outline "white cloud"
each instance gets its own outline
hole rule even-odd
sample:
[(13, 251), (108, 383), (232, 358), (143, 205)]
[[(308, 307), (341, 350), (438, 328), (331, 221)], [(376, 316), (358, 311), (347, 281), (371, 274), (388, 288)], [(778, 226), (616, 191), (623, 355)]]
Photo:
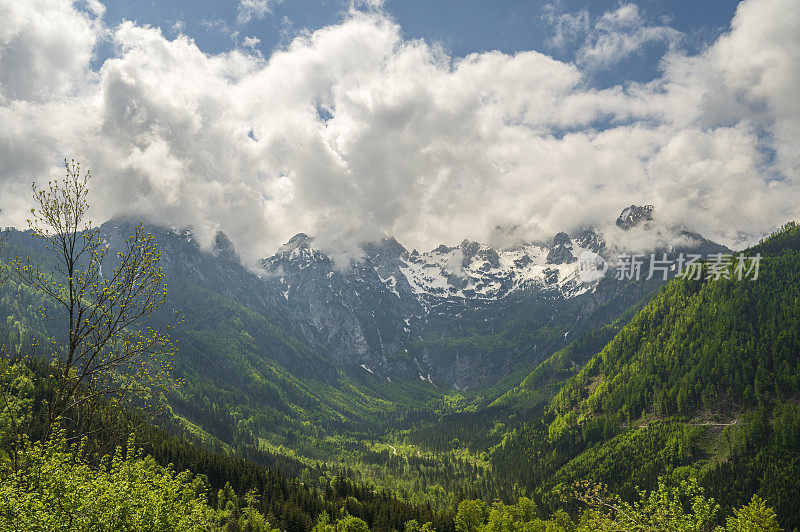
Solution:
[(647, 45), (653, 43), (662, 43), (672, 48), (679, 43), (683, 37), (682, 33), (668, 26), (662, 25), (648, 25), (642, 17), (636, 4), (623, 3), (614, 11), (605, 13), (595, 23), (588, 35), (586, 41), (577, 54), (577, 61), (581, 65), (592, 68), (606, 68), (642, 50)]
[(102, 17), (105, 12), (105, 6), (98, 0), (85, 0), (87, 7), (90, 11), (95, 17)]
[(382, 10), (385, 4), (385, 0), (351, 0), (350, 5), (352, 9), (362, 9), (375, 10), (379, 11)]
[(263, 19), (266, 15), (271, 14), (273, 8), (276, 3), (280, 3), (281, 0), (239, 0), (237, 15), (237, 24), (245, 24), (254, 18), (259, 19)]
[(255, 50), (256, 48), (260, 43), (261, 42), (259, 38), (252, 36), (254, 37), (245, 37), (243, 40), (242, 46), (246, 48), (251, 48), (249, 49)]
[(590, 27), (590, 19), (588, 9), (583, 9), (573, 13), (562, 13), (560, 0), (544, 5), (542, 19), (551, 29), (552, 33), (547, 40), (548, 45), (558, 49), (562, 49), (587, 33)]
[[(701, 54), (688, 56), (676, 49), (664, 56), (662, 76), (652, 82), (596, 91), (587, 85), (582, 66), (558, 61), (534, 51), (508, 55), (493, 51), (456, 59), (424, 41), (404, 39), (400, 28), (378, 11), (354, 12), (344, 22), (302, 35), (267, 59), (239, 50), (209, 56), (184, 35), (169, 40), (159, 30), (127, 22), (108, 30), (118, 53), (93, 72), (88, 61), (103, 27), (64, 1), (37, 0), (35, 17), (5, 0), (0, 0), (0, 12), (9, 23), (0, 30), (0, 80), (5, 98), (0, 104), (0, 190), (4, 225), (19, 225), (27, 208), (31, 179), (60, 175), (58, 156), (75, 155), (94, 171), (94, 220), (129, 212), (177, 226), (193, 225), (205, 243), (222, 228), (248, 261), (270, 253), (297, 231), (315, 234), (320, 245), (346, 251), (362, 240), (389, 233), (408, 246), (423, 249), (468, 238), (498, 245), (516, 239), (546, 239), (558, 231), (613, 222), (620, 210), (631, 203), (655, 203), (658, 217), (729, 243), (741, 232), (758, 235), (797, 215), (800, 115), (794, 88), (800, 85), (800, 7), (795, 0), (747, 0), (738, 9), (730, 30)], [(3, 62), (14, 54), (37, 59), (37, 67)], [(58, 31), (63, 20), (71, 19), (80, 31), (63, 37)], [(625, 28), (626, 15), (621, 13), (607, 27)]]
[(76, 9), (69, 1), (34, 0), (21, 2), (3, 0), (0, 5), (0, 103), (12, 100), (45, 101), (66, 95), (87, 81), (87, 70), (93, 49), (99, 36), (100, 20)]
[(178, 34), (184, 33), (184, 32), (186, 28), (186, 23), (181, 20), (177, 20), (171, 27), (173, 33)]

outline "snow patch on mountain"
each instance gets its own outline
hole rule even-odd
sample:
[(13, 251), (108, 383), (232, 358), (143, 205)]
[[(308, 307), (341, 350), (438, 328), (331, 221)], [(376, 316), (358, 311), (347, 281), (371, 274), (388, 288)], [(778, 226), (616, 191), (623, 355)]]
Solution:
[(554, 249), (535, 244), (525, 244), (499, 251), (487, 246), (467, 241), (456, 247), (441, 246), (429, 252), (401, 258), (400, 271), (409, 283), (414, 294), (420, 297), (446, 298), (451, 297), (487, 300), (499, 299), (521, 290), (532, 289), (556, 291), (567, 297), (573, 297), (593, 288), (582, 283), (578, 277), (579, 264), (575, 257), (588, 250), (571, 242), (563, 233), (559, 243), (559, 253), (569, 253), (570, 260), (549, 261)]

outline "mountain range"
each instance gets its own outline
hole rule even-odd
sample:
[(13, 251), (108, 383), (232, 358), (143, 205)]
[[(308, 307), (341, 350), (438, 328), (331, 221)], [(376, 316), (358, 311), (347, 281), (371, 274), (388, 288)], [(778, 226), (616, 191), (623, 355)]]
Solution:
[[(170, 294), (170, 305), (186, 314), (190, 324), (199, 319), (198, 306), (186, 298), (198, 289), (209, 293), (206, 304), (237, 305), (270, 326), (250, 332), (253, 339), (262, 338), (268, 345), (253, 344), (257, 357), (293, 372), (308, 372), (330, 381), (331, 367), (351, 372), (361, 371), (389, 381), (417, 379), (443, 389), (463, 390), (490, 386), (514, 372), (532, 367), (585, 331), (612, 320), (638, 300), (645, 300), (664, 281), (636, 282), (614, 278), (612, 269), (599, 278), (582, 279), (583, 257), (599, 257), (610, 262), (625, 248), (608, 244), (601, 233), (588, 227), (571, 235), (561, 231), (548, 242), (526, 243), (499, 250), (467, 239), (455, 246), (441, 245), (428, 252), (409, 251), (392, 237), (362, 244), (362, 255), (340, 265), (314, 244), (314, 238), (300, 232), (254, 269), (244, 268), (227, 236), (219, 232), (210, 251), (201, 249), (190, 228), (179, 229), (147, 225), (158, 241)], [(653, 241), (664, 238), (653, 229), (653, 206), (631, 206), (622, 211), (615, 224), (624, 232), (636, 228), (653, 233)], [(699, 236), (682, 230), (672, 229), (682, 246), (669, 251), (692, 250), (708, 253), (727, 250)], [(100, 230), (111, 247), (121, 244), (135, 222), (116, 218), (102, 225)], [(41, 254), (27, 232), (13, 232), (8, 253), (16, 246)], [(186, 368), (195, 371), (199, 363), (187, 360)], [(297, 350), (303, 350), (305, 363), (298, 363)], [(197, 356), (202, 359), (216, 356), (207, 351)], [(274, 349), (275, 337), (280, 337), (281, 349)]]
[[(580, 257), (587, 253), (605, 256), (610, 260), (623, 249), (607, 246), (602, 234), (586, 227), (575, 234), (557, 233), (549, 243), (521, 243), (503, 250), (466, 240), (455, 246), (441, 245), (428, 252), (409, 251), (392, 237), (362, 245), (363, 254), (342, 265), (314, 245), (314, 238), (300, 232), (260, 264), (264, 270), (253, 272), (258, 278), (235, 284), (254, 288), (242, 300), (250, 301), (251, 308), (275, 319), (290, 333), (310, 346), (319, 346), (324, 357), (339, 367), (357, 367), (384, 378), (418, 378), (440, 387), (460, 389), (490, 385), (518, 367), (541, 360), (565, 342), (571, 331), (579, 331), (617, 314), (612, 301), (638, 289), (610, 278), (582, 281)], [(625, 230), (652, 222), (653, 206), (631, 206), (622, 212), (616, 224)], [(676, 230), (688, 244), (684, 248), (712, 252), (726, 250), (694, 234)], [(226, 237), (219, 233), (214, 252), (230, 259), (235, 255)], [(499, 345), (485, 346), (485, 338), (503, 338)], [(248, 277), (245, 271), (238, 271), (239, 277)]]

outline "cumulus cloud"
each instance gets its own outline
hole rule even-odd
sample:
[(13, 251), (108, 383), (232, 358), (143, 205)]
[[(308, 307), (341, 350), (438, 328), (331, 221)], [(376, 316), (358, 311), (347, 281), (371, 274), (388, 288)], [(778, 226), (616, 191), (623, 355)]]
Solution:
[(28, 2), (14, 2), (3, 0), (0, 4), (0, 63), (0, 103), (6, 104), (12, 100), (46, 102), (65, 96), (85, 83), (89, 74), (87, 67), (100, 32), (102, 10), (95, 8), (95, 16), (79, 11), (70, 1), (32, 0)]
[(558, 0), (544, 5), (541, 19), (551, 32), (545, 43), (550, 47), (559, 50), (564, 50), (569, 46), (579, 44), (576, 54), (575, 60), (582, 68), (590, 70), (606, 69), (654, 44), (666, 45), (668, 49), (673, 49), (686, 38), (682, 33), (666, 25), (648, 23), (636, 4), (622, 2), (615, 10), (606, 12), (592, 22), (588, 9), (584, 9), (574, 12), (564, 12), (562, 3)]
[[(581, 63), (563, 63), (534, 50), (510, 55), (498, 51), (453, 58), (433, 43), (405, 39), (399, 26), (378, 9), (353, 10), (343, 22), (301, 35), (267, 58), (240, 48), (221, 54), (206, 54), (186, 35), (167, 39), (159, 29), (128, 22), (110, 28), (65, 0), (37, 0), (24, 9), (7, 0), (0, 0), (0, 18), (10, 22), (0, 29), (0, 146), (3, 225), (19, 225), (29, 204), (30, 180), (59, 175), (58, 156), (74, 155), (94, 171), (93, 219), (130, 213), (175, 226), (193, 225), (202, 242), (209, 244), (216, 230), (224, 230), (248, 263), (270, 253), (298, 231), (316, 235), (315, 243), (343, 255), (363, 241), (390, 234), (410, 248), (427, 249), (466, 238), (496, 245), (551, 238), (554, 233), (591, 224), (604, 228), (628, 204), (654, 203), (663, 223), (682, 225), (730, 245), (744, 234), (754, 238), (797, 215), (800, 108), (795, 92), (800, 83), (800, 7), (795, 0), (748, 0), (740, 5), (729, 30), (698, 56), (670, 50), (662, 60), (663, 72), (655, 81), (597, 90), (588, 83)], [(94, 70), (90, 61), (95, 46), (106, 31), (117, 52)], [(629, 28), (620, 21), (631, 14), (611, 14), (604, 28)], [(79, 29), (65, 36), (60, 30), (67, 19)]]

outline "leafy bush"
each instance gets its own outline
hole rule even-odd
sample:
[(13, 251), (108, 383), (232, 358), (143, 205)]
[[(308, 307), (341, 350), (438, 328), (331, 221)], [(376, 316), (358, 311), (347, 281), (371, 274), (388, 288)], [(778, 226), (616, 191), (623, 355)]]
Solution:
[(0, 530), (59, 531), (85, 530), (130, 531), (193, 531), (208, 530), (215, 517), (214, 511), (206, 502), (207, 485), (201, 477), (193, 478), (189, 472), (177, 473), (170, 468), (159, 466), (152, 458), (134, 450), (133, 442), (129, 441), (127, 458), (120, 447), (113, 456), (106, 456), (93, 468), (83, 456), (82, 449), (76, 446), (69, 447), (61, 431), (52, 440), (42, 443), (22, 442), (17, 465), (7, 458), (3, 460), (0, 472)]

